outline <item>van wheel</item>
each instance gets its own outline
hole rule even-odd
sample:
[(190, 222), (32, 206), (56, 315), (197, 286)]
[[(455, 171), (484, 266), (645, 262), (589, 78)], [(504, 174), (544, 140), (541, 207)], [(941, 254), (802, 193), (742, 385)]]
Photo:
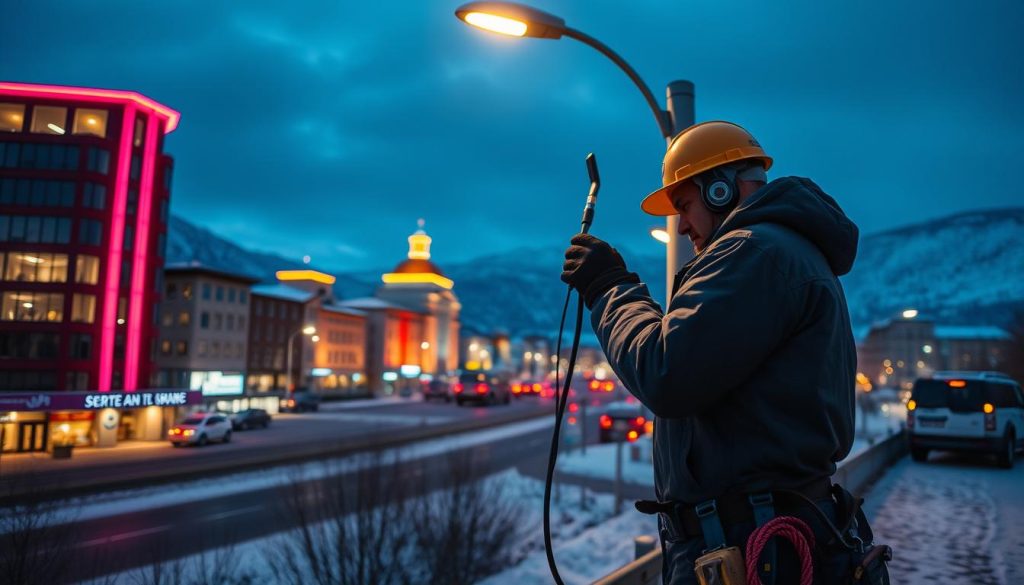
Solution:
[(917, 462), (926, 462), (928, 458), (929, 452), (928, 448), (916, 447), (911, 447), (910, 451), (912, 459)]
[(1016, 439), (1012, 430), (1005, 437), (1001, 452), (998, 456), (998, 463), (999, 467), (1006, 469), (1012, 468), (1014, 462), (1016, 446)]
[(207, 443), (207, 438), (205, 434), (201, 434), (199, 438), (198, 443), (199, 446), (205, 446)]
[(229, 443), (231, 439), (231, 432), (229, 431), (227, 432), (226, 432), (223, 438), (223, 443)]

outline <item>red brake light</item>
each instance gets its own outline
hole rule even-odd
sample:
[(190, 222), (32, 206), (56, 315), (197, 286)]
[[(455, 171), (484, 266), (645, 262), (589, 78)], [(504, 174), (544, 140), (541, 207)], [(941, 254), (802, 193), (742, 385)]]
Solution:
[(643, 416), (637, 416), (634, 421), (636, 426), (641, 426), (641, 427), (645, 424), (646, 420)]
[(613, 383), (609, 381), (604, 383), (603, 388), (605, 392), (612, 392), (614, 389), (614, 383)]
[(517, 383), (516, 383), (514, 384), (513, 384), (511, 389), (512, 389), (513, 394), (520, 394), (522, 390), (522, 385)]
[(453, 388), (453, 392), (456, 394), (461, 394), (463, 391), (463, 384), (461, 383), (456, 383)]
[(489, 388), (487, 384), (482, 383), (478, 383), (475, 387), (475, 392), (478, 394), (485, 394), (488, 392)]
[(570, 413), (574, 413), (578, 411), (580, 406), (576, 403), (570, 403), (568, 408)]
[(568, 424), (570, 425), (574, 425), (578, 422), (577, 421), (576, 417), (570, 416), (568, 419)]
[(612, 427), (612, 419), (607, 415), (601, 415), (599, 422), (601, 428), (608, 429)]
[(542, 389), (542, 385), (538, 383), (534, 383), (532, 387), (533, 392), (536, 393), (540, 393)]
[(966, 381), (962, 380), (950, 380), (948, 383), (949, 386), (955, 388), (962, 388), (966, 387)]
[(638, 432), (634, 430), (630, 430), (627, 435), (627, 440), (630, 442), (635, 442), (638, 438)]
[(595, 391), (599, 390), (600, 386), (600, 382), (596, 380), (592, 380), (589, 384), (589, 388), (591, 391)]

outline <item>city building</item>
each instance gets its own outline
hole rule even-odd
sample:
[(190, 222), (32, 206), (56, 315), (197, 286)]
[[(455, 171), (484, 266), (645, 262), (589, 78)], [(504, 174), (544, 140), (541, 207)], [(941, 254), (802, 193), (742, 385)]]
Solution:
[(1005, 365), (1011, 335), (995, 326), (956, 326), (938, 325), (913, 311), (909, 311), (904, 315), (873, 324), (858, 345), (858, 384), (865, 388), (891, 388), (903, 391), (911, 389), (916, 378), (926, 377), (939, 370), (1001, 370)]
[(362, 311), (326, 303), (317, 308), (315, 326), (317, 339), (315, 343), (310, 373), (310, 386), (322, 396), (327, 397), (348, 398), (368, 395), (366, 364), (366, 346), (367, 314)]
[(166, 266), (164, 270), (164, 293), (160, 311), (160, 335), (158, 340), (156, 361), (159, 368), (156, 387), (188, 388), (202, 391), (205, 403), (219, 410), (231, 412), (246, 408), (267, 406), (258, 398), (250, 400), (246, 397), (244, 380), (248, 352), (250, 288), (259, 280), (192, 263)]
[[(249, 336), (246, 381), (247, 395), (267, 398), (272, 401), (285, 395), (288, 387), (301, 387), (307, 384), (312, 362), (318, 293), (279, 282), (272, 284), (261, 284), (252, 286), (249, 319)], [(276, 411), (276, 406), (269, 409)]]
[[(110, 445), (127, 438), (160, 439), (165, 424), (175, 412), (145, 401), (158, 398), (148, 392), (153, 377), (157, 318), (173, 162), (163, 151), (164, 136), (178, 125), (179, 113), (136, 92), (0, 82), (0, 276), (3, 280), (0, 313), (0, 411), (4, 450), (43, 450), (54, 440), (82, 445)], [(111, 393), (102, 401), (91, 400), (93, 393)], [(185, 403), (195, 401), (195, 395), (185, 392)]]

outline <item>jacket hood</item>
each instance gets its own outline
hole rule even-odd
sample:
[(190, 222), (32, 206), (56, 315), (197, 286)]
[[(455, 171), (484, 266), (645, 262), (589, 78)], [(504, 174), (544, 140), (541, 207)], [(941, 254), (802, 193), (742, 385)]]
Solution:
[(825, 193), (810, 179), (798, 177), (783, 177), (770, 182), (753, 194), (727, 217), (715, 235), (761, 223), (771, 223), (784, 226), (800, 234), (811, 242), (822, 252), (835, 275), (840, 276), (850, 272), (856, 255), (859, 233), (857, 226), (847, 217), (834, 199)]

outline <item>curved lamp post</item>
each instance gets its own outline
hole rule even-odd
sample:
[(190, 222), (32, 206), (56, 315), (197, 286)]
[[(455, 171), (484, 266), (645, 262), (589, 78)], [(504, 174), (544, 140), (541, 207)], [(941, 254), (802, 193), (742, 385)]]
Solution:
[[(649, 88), (630, 65), (607, 46), (591, 36), (566, 25), (564, 20), (552, 14), (521, 4), (497, 1), (479, 1), (465, 4), (456, 9), (455, 15), (466, 24), (492, 32), (510, 36), (540, 38), (557, 40), (563, 36), (575, 39), (597, 50), (614, 62), (633, 82), (643, 95), (655, 118), (658, 128), (668, 147), (674, 135), (694, 123), (693, 102), (693, 83), (686, 81), (675, 81), (669, 84), (666, 91), (668, 108), (663, 110), (658, 104)], [(680, 246), (677, 230), (679, 216), (667, 216), (665, 231), (668, 235), (666, 267), (666, 309), (671, 298), (671, 287), (674, 276), (682, 262), (681, 257), (687, 254), (687, 250)]]
[[(314, 342), (318, 340), (316, 337), (316, 328), (311, 325), (306, 325), (289, 335), (287, 346), (287, 367), (286, 378), (287, 382), (286, 393), (289, 398), (293, 392), (292, 369), (292, 364), (293, 344), (296, 337), (301, 334), (313, 337)], [(301, 368), (301, 358), (300, 360), (300, 370)]]

